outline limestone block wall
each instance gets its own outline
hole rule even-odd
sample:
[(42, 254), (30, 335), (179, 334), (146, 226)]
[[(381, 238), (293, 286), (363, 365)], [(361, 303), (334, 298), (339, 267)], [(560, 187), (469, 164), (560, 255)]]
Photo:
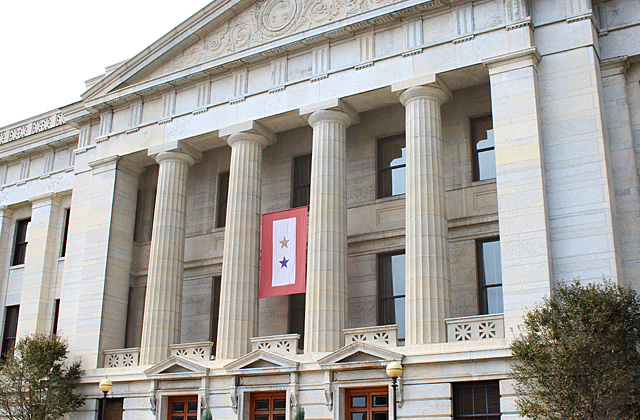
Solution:
[[(625, 88), (626, 92), (627, 104), (629, 111), (629, 120), (631, 132), (633, 148), (635, 152), (636, 163), (636, 167), (640, 169), (640, 89), (637, 88), (640, 84), (640, 65), (637, 63), (632, 63), (629, 68), (626, 75), (626, 84)], [(627, 277), (627, 283), (640, 292), (640, 276), (632, 275)], [(627, 243), (627, 246), (633, 247), (638, 241), (635, 244)]]

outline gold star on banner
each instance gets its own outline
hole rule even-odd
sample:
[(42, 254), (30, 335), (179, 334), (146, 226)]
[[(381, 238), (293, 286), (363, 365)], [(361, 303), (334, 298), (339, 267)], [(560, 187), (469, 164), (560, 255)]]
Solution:
[(288, 244), (289, 240), (287, 240), (285, 236), (283, 236), (283, 240), (279, 241), (279, 242), (281, 245), (281, 249), (285, 247), (289, 248), (288, 247)]

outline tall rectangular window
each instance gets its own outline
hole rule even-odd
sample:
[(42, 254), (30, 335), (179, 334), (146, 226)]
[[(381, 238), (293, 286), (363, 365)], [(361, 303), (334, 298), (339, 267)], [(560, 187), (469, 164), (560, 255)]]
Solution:
[(9, 306), (5, 308), (5, 316), (4, 329), (2, 341), (1, 356), (2, 360), (4, 360), (6, 354), (12, 354), (15, 345), (17, 332), (17, 328), (19, 312), (19, 304), (14, 306)]
[(398, 135), (379, 139), (377, 146), (378, 174), (378, 198), (381, 198), (404, 194), (406, 190), (406, 155), (405, 134)]
[(491, 115), (475, 118), (471, 120), (471, 130), (473, 158), (474, 181), (493, 179), (496, 177), (496, 169), (495, 158), (494, 141), (492, 117)]
[(311, 170), (311, 154), (300, 156), (294, 159), (293, 184), (292, 209), (293, 208), (304, 206), (308, 206), (310, 202)]
[(453, 408), (454, 420), (478, 419), (479, 420), (500, 420), (501, 416), (500, 407), (500, 394), (498, 381), (475, 381), (477, 382), (453, 383)]
[(57, 334), (58, 328), (59, 315), (60, 307), (60, 299), (55, 299), (54, 312), (53, 323), (52, 330), (52, 334), (55, 335)]
[(218, 178), (218, 199), (217, 212), (216, 227), (218, 228), (225, 227), (226, 221), (227, 206), (229, 186), (229, 172), (225, 172), (223, 173), (219, 173)]
[(398, 333), (398, 339), (403, 341), (405, 337), (405, 253), (391, 253), (389, 254), (382, 254), (378, 256), (378, 325), (389, 325), (396, 324), (399, 326)]
[(15, 234), (14, 248), (12, 260), (12, 266), (20, 265), (25, 263), (26, 253), (28, 241), (29, 224), (31, 219), (29, 218), (17, 222)]
[(301, 293), (299, 294), (295, 294), (289, 295), (289, 326), (288, 330), (290, 334), (296, 333), (300, 335), (300, 339), (298, 343), (298, 348), (302, 351), (304, 344), (305, 318), (305, 305), (306, 293)]
[(270, 392), (252, 393), (250, 396), (250, 420), (285, 420), (287, 407), (286, 400), (286, 391), (278, 391), (276, 392)]
[(480, 314), (486, 314), (503, 313), (502, 274), (501, 267), (500, 244), (498, 237), (493, 239), (481, 240), (476, 243), (477, 253), (480, 306)]
[(211, 309), (211, 320), (210, 329), (209, 340), (214, 343), (212, 351), (213, 351), (215, 355), (218, 328), (220, 299), (221, 281), (221, 277), (214, 277), (212, 280)]
[(67, 243), (69, 225), (70, 213), (70, 208), (66, 208), (64, 211), (64, 216), (62, 236), (61, 249), (60, 253), (60, 257), (66, 257)]

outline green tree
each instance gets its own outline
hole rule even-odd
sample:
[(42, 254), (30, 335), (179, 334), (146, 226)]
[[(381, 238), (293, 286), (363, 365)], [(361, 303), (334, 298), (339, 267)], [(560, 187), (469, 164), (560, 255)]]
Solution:
[(294, 419), (295, 420), (304, 420), (305, 418), (305, 411), (303, 407), (299, 404), (297, 406), (296, 413)]
[(8, 354), (5, 362), (0, 365), (0, 418), (14, 420), (57, 420), (67, 413), (75, 410), (84, 404), (84, 398), (74, 393), (75, 386), (82, 372), (79, 361), (66, 363), (68, 352), (68, 344), (63, 339), (56, 335), (48, 336), (41, 334), (37, 334), (24, 337), (17, 342), (13, 356)]
[(640, 419), (640, 299), (635, 292), (606, 281), (602, 284), (582, 286), (577, 282), (569, 286), (556, 288), (550, 297), (526, 315), (518, 339), (512, 343), (511, 348), (515, 361), (511, 375), (516, 381), (517, 404), (521, 415), (537, 420), (615, 420)]

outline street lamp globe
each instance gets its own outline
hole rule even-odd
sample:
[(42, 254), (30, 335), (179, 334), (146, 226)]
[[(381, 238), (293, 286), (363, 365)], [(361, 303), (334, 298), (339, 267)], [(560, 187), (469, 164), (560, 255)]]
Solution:
[(386, 368), (386, 372), (389, 378), (396, 379), (402, 375), (403, 369), (403, 368), (400, 362), (396, 361), (393, 361), (388, 364)]
[(112, 389), (113, 385), (112, 381), (107, 378), (105, 378), (99, 383), (99, 387), (100, 389), (105, 395)]

